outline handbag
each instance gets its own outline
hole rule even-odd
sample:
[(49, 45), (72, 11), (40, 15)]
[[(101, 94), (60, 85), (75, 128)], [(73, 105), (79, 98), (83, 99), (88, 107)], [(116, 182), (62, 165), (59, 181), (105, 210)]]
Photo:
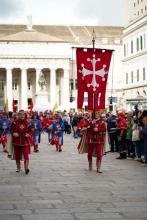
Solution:
[(135, 130), (132, 131), (132, 141), (139, 141), (140, 139), (140, 131), (138, 127), (138, 125)]

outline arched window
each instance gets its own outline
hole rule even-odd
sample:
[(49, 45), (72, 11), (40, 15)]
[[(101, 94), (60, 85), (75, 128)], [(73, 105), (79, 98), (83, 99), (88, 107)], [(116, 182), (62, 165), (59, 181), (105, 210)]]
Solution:
[(143, 38), (144, 37), (140, 36), (140, 48), (142, 51), (143, 47)]
[(131, 41), (131, 54), (133, 54), (133, 41)]
[(146, 76), (145, 67), (143, 69), (143, 81), (147, 80), (146, 79)]

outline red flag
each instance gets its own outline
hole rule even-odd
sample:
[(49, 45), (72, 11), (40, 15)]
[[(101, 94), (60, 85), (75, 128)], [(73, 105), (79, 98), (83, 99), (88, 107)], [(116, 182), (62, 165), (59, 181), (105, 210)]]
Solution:
[(104, 109), (105, 107), (105, 99), (106, 87), (109, 69), (112, 54), (112, 50), (101, 49), (85, 48), (77, 48), (76, 54), (77, 58), (77, 71), (78, 89), (77, 106), (78, 108), (82, 108), (84, 97), (84, 92), (88, 92), (88, 110), (94, 110), (94, 107), (93, 96), (95, 96), (94, 101), (95, 99), (95, 110)]

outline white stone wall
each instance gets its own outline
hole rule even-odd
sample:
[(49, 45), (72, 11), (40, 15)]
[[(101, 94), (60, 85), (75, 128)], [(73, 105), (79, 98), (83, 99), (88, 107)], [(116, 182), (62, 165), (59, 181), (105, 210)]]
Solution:
[(129, 24), (146, 15), (147, 15), (147, 0), (123, 0), (123, 20), (124, 26), (128, 26)]
[[(147, 16), (145, 16), (141, 19), (140, 19), (133, 23), (129, 26), (124, 29), (123, 34), (124, 32), (123, 43), (123, 48), (126, 47), (126, 54), (123, 54), (123, 91), (125, 100), (124, 107), (128, 110), (130, 110), (131, 106), (128, 102), (125, 101), (128, 99), (135, 99), (139, 95), (143, 96), (146, 100), (147, 98), (147, 47)], [(133, 42), (133, 51), (131, 51), (131, 42)], [(126, 74), (128, 74), (128, 84), (126, 81)], [(145, 71), (145, 80), (143, 77), (143, 71)], [(137, 74), (139, 74), (139, 81), (137, 78)], [(146, 105), (144, 102), (143, 106), (144, 109)], [(137, 46), (137, 40), (138, 42), (138, 49)], [(141, 40), (142, 42), (142, 49), (141, 46)], [(133, 73), (133, 78), (132, 76)]]

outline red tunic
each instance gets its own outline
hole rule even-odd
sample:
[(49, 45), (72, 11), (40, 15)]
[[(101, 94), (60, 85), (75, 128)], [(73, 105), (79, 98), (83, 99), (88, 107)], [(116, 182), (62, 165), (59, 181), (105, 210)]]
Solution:
[[(17, 119), (16, 121), (12, 123), (11, 127), (12, 139), (12, 144), (18, 146), (18, 145), (21, 146), (26, 146), (30, 145), (30, 138), (32, 134), (32, 129), (31, 125), (26, 119), (22, 120), (23, 119)], [(14, 137), (13, 133), (18, 133), (19, 136), (18, 137)], [(26, 137), (26, 134), (29, 134), (29, 137)]]
[(105, 139), (106, 126), (104, 121), (102, 120), (96, 120), (96, 122), (95, 123), (91, 123), (91, 125), (87, 136), (88, 148), (88, 160), (91, 161), (92, 161), (92, 154), (94, 157), (95, 155), (97, 159), (97, 163), (102, 160), (102, 158), (103, 150), (102, 152), (103, 146)]
[(100, 120), (97, 120), (96, 123), (92, 124), (92, 122), (88, 133), (87, 140), (88, 143), (98, 143), (96, 144), (104, 143), (104, 138), (106, 130), (106, 126), (104, 121)]

